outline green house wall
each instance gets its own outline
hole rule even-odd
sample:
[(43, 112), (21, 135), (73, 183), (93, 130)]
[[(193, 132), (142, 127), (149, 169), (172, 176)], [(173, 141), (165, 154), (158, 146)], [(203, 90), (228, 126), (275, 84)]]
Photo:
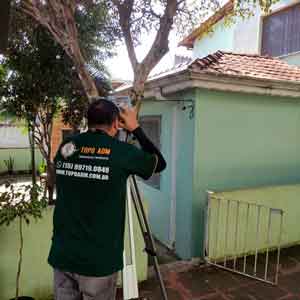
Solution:
[(300, 102), (296, 99), (281, 98), (233, 93), (216, 92), (201, 90), (197, 90), (195, 110), (195, 134), (194, 157), (195, 164), (193, 180), (194, 184), (194, 192), (192, 208), (193, 213), (192, 232), (192, 256), (203, 256), (204, 214), (207, 190), (220, 191), (270, 185), (292, 184), (300, 182)]
[[(161, 150), (167, 162), (167, 169), (161, 173), (161, 190), (155, 189), (144, 183), (140, 183), (143, 193), (149, 204), (149, 219), (153, 233), (157, 238), (165, 244), (171, 247), (175, 247), (176, 251), (181, 257), (186, 258), (191, 257), (191, 247), (192, 205), (193, 184), (192, 180), (193, 160), (194, 119), (190, 117), (190, 109), (185, 107), (189, 106), (191, 102), (175, 101), (166, 101), (168, 102), (147, 100), (143, 103), (141, 115), (161, 116)], [(193, 100), (194, 95), (192, 94), (186, 94), (183, 99)], [(172, 245), (175, 236), (176, 244)]]
[(213, 53), (219, 50), (228, 51), (230, 52), (233, 51), (234, 45), (234, 38), (235, 28), (236, 28), (235, 24), (228, 24), (223, 20), (219, 22), (211, 29), (212, 31), (206, 34), (201, 38), (196, 40), (194, 44), (193, 53), (193, 58), (201, 58)]

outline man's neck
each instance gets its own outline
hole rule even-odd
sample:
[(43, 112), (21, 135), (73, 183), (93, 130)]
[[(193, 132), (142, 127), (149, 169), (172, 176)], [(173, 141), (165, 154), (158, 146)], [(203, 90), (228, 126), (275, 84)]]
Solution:
[(112, 131), (111, 128), (109, 128), (105, 126), (96, 126), (88, 129), (92, 131), (96, 130), (97, 132), (97, 130), (102, 131), (109, 135), (113, 137), (114, 136)]

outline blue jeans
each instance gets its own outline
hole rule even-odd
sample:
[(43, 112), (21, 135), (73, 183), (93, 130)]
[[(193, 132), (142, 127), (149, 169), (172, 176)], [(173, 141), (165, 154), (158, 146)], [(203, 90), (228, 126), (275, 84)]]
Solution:
[(117, 277), (118, 273), (113, 274), (105, 277), (92, 277), (84, 276), (73, 273), (65, 272), (55, 269), (54, 270), (54, 292), (55, 300), (115, 300), (116, 295), (117, 281)]

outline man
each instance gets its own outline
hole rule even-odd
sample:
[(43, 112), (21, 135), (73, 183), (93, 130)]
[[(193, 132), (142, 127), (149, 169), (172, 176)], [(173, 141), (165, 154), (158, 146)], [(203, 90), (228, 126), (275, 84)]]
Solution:
[[(159, 172), (166, 168), (166, 163), (160, 152), (145, 135), (138, 123), (136, 113), (133, 109), (123, 109), (119, 110), (117, 106), (108, 100), (97, 100), (89, 106), (87, 117), (88, 121), (88, 131), (70, 138), (63, 142), (59, 149), (55, 158), (56, 170), (57, 199), (54, 215), (54, 224), (52, 244), (48, 260), (50, 265), (54, 268), (54, 291), (56, 300), (114, 300), (116, 289), (117, 272), (123, 268), (123, 249), (125, 212), (126, 182), (129, 175), (137, 175), (147, 180), (155, 172)], [(115, 137), (120, 127), (132, 133), (140, 143), (142, 150), (124, 142), (119, 141)]]

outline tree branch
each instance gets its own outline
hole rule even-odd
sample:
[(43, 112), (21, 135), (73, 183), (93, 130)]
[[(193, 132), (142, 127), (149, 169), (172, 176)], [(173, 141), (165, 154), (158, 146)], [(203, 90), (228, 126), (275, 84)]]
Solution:
[(129, 58), (134, 71), (135, 72), (137, 71), (138, 67), (139, 64), (137, 59), (131, 32), (130, 19), (133, 7), (134, 1), (135, 0), (125, 0), (122, 5), (119, 1), (115, 0), (112, 0), (113, 4), (117, 7), (119, 14), (119, 20), (120, 26), (122, 30)]
[(169, 46), (168, 48), (169, 43), (168, 39), (170, 31), (171, 31), (178, 6), (178, 0), (168, 0), (167, 3), (164, 14), (160, 20), (160, 25), (158, 30), (154, 41), (151, 48), (148, 53), (144, 59), (141, 63), (141, 68), (140, 72), (147, 77), (151, 71), (157, 64), (165, 54), (169, 51)]
[(77, 1), (73, 0), (63, 1), (65, 0), (49, 0), (44, 4), (34, 0), (21, 0), (21, 4), (20, 9), (25, 13), (34, 19), (48, 30), (54, 38), (62, 47), (73, 62), (87, 96), (90, 99), (99, 95), (98, 90), (93, 79), (87, 69), (83, 55), (79, 46), (78, 35), (74, 14), (75, 12)]

